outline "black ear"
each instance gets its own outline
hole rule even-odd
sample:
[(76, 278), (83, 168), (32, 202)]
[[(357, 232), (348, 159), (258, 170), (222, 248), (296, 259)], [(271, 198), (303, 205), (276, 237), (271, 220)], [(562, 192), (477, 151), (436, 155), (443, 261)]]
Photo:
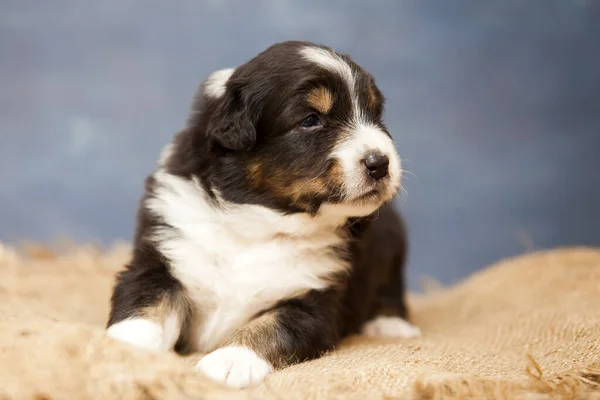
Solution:
[(249, 108), (242, 103), (240, 98), (234, 93), (225, 93), (224, 97), (211, 117), (208, 123), (208, 134), (218, 143), (225, 148), (238, 151), (249, 150), (253, 147), (256, 141), (256, 130)]
[(207, 129), (207, 134), (222, 146), (230, 150), (239, 151), (250, 150), (254, 145), (256, 141), (256, 131), (254, 118), (248, 105), (244, 104), (243, 100), (238, 89), (233, 87), (228, 87), (226, 91), (220, 99), (216, 100), (218, 103), (216, 109), (209, 118)]

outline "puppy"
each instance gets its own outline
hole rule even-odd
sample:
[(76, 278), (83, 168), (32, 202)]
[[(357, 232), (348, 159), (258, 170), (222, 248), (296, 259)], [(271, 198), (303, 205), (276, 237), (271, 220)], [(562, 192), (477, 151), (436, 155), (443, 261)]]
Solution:
[(324, 46), (298, 41), (275, 44), (237, 68), (218, 71), (210, 75), (197, 91), (186, 126), (165, 149), (154, 173), (147, 178), (138, 213), (133, 253), (129, 264), (118, 275), (112, 296), (107, 332), (111, 337), (144, 349), (207, 353), (195, 367), (213, 379), (238, 388), (261, 382), (272, 370), (315, 358), (332, 349), (347, 335), (363, 333), (370, 336), (411, 337), (421, 334), (409, 321), (404, 296), (404, 267), (407, 243), (402, 218), (388, 205), (400, 188), (402, 170), (399, 156), (383, 122), (384, 98), (371, 75), (348, 57)]

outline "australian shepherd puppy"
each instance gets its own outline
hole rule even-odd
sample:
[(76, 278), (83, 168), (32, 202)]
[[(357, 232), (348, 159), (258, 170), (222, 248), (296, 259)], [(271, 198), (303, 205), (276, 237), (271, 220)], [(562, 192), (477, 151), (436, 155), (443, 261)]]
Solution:
[(408, 322), (403, 272), (406, 255), (406, 240), (402, 219), (389, 205), (400, 187), (402, 169), (395, 146), (382, 120), (385, 101), (372, 76), (348, 57), (327, 47), (306, 42), (292, 41), (273, 45), (241, 66), (211, 73), (197, 91), (186, 126), (163, 151), (155, 171), (147, 178), (138, 213), (133, 253), (129, 264), (117, 275), (107, 329), (109, 336), (142, 348), (169, 351), (206, 353), (195, 368), (213, 379), (238, 388), (261, 382), (272, 370), (316, 358), (335, 347), (345, 336), (362, 333), (369, 336), (412, 337), (421, 334), (418, 328)]

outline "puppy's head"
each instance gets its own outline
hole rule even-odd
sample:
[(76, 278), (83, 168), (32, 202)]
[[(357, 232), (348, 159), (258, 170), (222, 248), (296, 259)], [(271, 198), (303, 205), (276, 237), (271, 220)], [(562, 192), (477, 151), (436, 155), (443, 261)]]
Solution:
[(326, 47), (304, 42), (277, 43), (238, 68), (216, 71), (206, 79), (195, 100), (187, 131), (196, 140), (190, 140), (187, 147), (204, 147), (187, 149), (187, 155), (198, 154), (211, 159), (211, 166), (204, 165), (204, 178), (224, 199), (238, 203), (260, 204), (283, 212), (336, 213), (348, 217), (368, 216), (383, 204), (390, 201), (399, 189), (401, 177), (400, 161), (392, 140), (382, 121), (384, 99), (372, 76), (349, 58)]

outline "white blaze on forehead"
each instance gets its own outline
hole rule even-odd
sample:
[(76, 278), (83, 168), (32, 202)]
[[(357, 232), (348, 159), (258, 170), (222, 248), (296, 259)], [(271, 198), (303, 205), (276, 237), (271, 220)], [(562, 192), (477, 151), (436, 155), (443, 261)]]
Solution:
[(334, 52), (329, 50), (317, 47), (306, 46), (301, 49), (300, 53), (303, 58), (318, 65), (331, 72), (338, 75), (347, 83), (353, 107), (354, 114), (353, 116), (355, 120), (360, 120), (362, 115), (361, 110), (358, 104), (358, 100), (355, 89), (356, 81), (354, 73), (350, 65), (340, 56)]
[(305, 59), (315, 63), (332, 72), (339, 74), (347, 83), (352, 94), (354, 92), (355, 82), (354, 75), (351, 68), (346, 61), (338, 55), (326, 49), (308, 46), (301, 49), (300, 53)]
[(236, 69), (233, 68), (229, 68), (220, 70), (214, 72), (208, 76), (204, 84), (204, 93), (208, 96), (217, 98), (222, 96), (225, 92), (226, 88), (226, 84), (229, 79)]

